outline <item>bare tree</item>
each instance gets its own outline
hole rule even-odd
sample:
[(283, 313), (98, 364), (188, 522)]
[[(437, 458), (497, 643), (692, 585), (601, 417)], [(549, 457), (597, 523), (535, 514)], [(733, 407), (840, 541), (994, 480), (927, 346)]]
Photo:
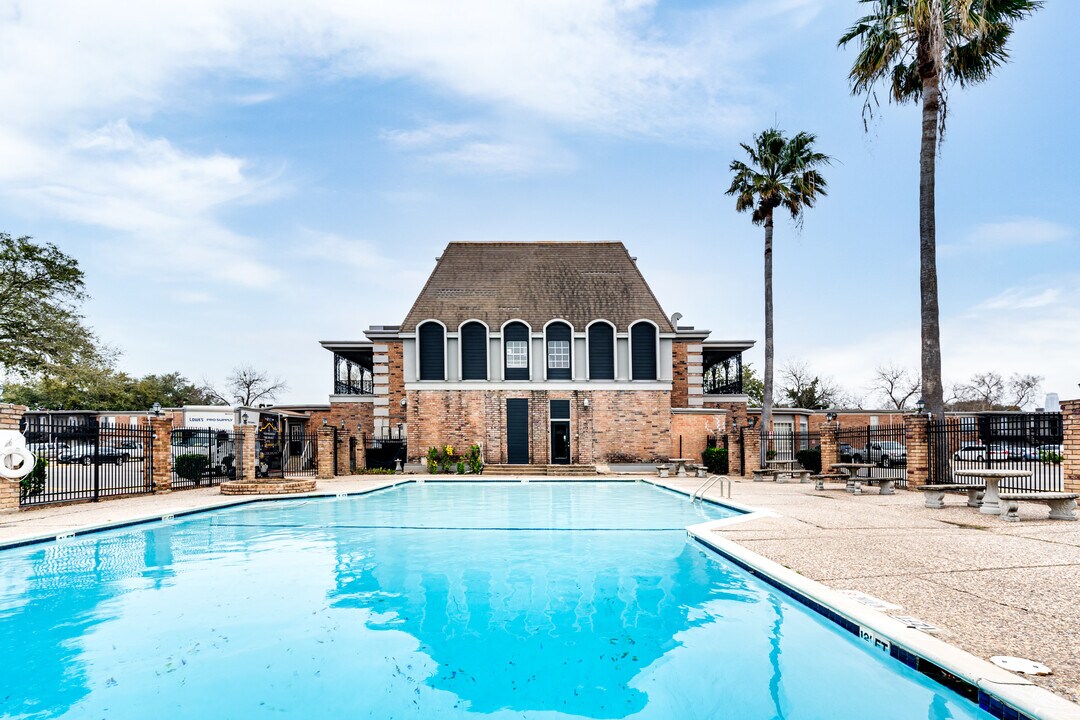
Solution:
[(1040, 391), (1043, 377), (1032, 374), (1022, 374), (1016, 373), (1011, 376), (1008, 382), (1009, 390), (1012, 396), (1012, 403), (1016, 410), (1021, 410), (1033, 402)]
[(953, 390), (959, 404), (963, 404), (967, 410), (991, 410), (1002, 404), (1006, 388), (1006, 383), (1001, 374), (991, 371), (974, 374), (967, 382), (957, 385)]
[(887, 400), (896, 410), (902, 411), (906, 409), (909, 401), (918, 393), (921, 387), (921, 378), (916, 374), (901, 366), (889, 363), (878, 366), (875, 370), (875, 375), (871, 389)]
[(838, 385), (829, 378), (823, 378), (814, 374), (806, 363), (798, 360), (786, 363), (780, 370), (783, 385), (781, 391), (788, 406), (812, 409), (823, 409), (834, 405), (842, 399), (849, 396)]
[(204, 390), (218, 401), (224, 404), (252, 407), (261, 402), (271, 402), (281, 393), (288, 389), (286, 382), (250, 365), (242, 365), (234, 368), (226, 380), (226, 387), (224, 392), (217, 390), (209, 383), (204, 381)]

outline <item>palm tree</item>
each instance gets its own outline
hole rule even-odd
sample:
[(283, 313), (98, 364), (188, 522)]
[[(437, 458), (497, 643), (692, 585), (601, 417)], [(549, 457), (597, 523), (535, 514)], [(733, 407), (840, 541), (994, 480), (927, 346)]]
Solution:
[(922, 101), (922, 130), (920, 154), (920, 259), (922, 396), (928, 412), (941, 420), (944, 412), (941, 360), (936, 260), (935, 185), (936, 154), (947, 111), (941, 88), (954, 82), (962, 87), (989, 79), (994, 69), (1008, 60), (1007, 44), (1016, 22), (1041, 7), (1042, 0), (858, 0), (871, 6), (871, 13), (857, 21), (838, 41), (841, 48), (857, 39), (860, 50), (849, 75), (853, 94), (866, 95), (865, 113), (873, 112), (871, 102), (879, 85), (887, 86), (890, 99), (898, 103)]
[(734, 176), (726, 194), (736, 196), (736, 210), (740, 212), (751, 211), (752, 223), (764, 226), (765, 347), (764, 390), (762, 403), (761, 428), (763, 432), (771, 430), (773, 398), (774, 364), (772, 268), (774, 211), (780, 208), (787, 210), (797, 225), (801, 223), (804, 209), (813, 207), (818, 197), (826, 195), (827, 183), (817, 169), (831, 162), (831, 158), (814, 150), (816, 135), (801, 132), (789, 139), (778, 129), (772, 128), (754, 136), (752, 145), (741, 144), (749, 158), (749, 164), (736, 159), (731, 162), (730, 169)]

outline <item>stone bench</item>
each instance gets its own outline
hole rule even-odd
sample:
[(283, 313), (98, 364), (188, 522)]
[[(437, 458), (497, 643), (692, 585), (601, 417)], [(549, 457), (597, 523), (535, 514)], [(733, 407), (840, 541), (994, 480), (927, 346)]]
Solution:
[(934, 484), (921, 487), (924, 494), (926, 508), (940, 509), (945, 507), (944, 501), (945, 493), (961, 491), (966, 492), (968, 496), (967, 505), (971, 507), (980, 507), (982, 503), (982, 498), (985, 491), (985, 484)]
[(777, 481), (779, 473), (777, 470), (763, 469), (754, 469), (752, 472), (754, 482), (760, 482), (768, 480)]
[(845, 481), (850, 477), (842, 473), (823, 473), (810, 476), (810, 478), (815, 479), (815, 490), (824, 491), (824, 481), (829, 480)]
[(695, 477), (699, 478), (703, 478), (707, 477), (707, 467), (703, 464), (688, 464), (686, 468), (694, 473)]
[(1040, 502), (1048, 505), (1050, 509), (1049, 519), (1060, 520), (1078, 520), (1075, 511), (1080, 494), (1059, 492), (1019, 492), (1015, 493), (1001, 493), (1000, 498), (1003, 505), (1002, 520), (1016, 522), (1020, 520), (1018, 512), (1019, 502)]
[(659, 464), (655, 466), (659, 477), (664, 478), (669, 477), (670, 465), (666, 464)]

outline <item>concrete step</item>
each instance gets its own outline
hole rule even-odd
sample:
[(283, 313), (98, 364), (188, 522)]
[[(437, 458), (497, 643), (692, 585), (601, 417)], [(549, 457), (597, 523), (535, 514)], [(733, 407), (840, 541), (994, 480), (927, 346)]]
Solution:
[(483, 474), (489, 476), (596, 476), (596, 468), (592, 465), (526, 465), (490, 464), (485, 466)]

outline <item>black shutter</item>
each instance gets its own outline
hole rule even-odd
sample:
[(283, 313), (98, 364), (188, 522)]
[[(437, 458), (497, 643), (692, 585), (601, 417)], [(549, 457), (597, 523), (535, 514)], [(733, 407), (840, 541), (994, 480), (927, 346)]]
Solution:
[(529, 424), (527, 399), (506, 399), (506, 420), (507, 460), (508, 464), (529, 464), (529, 445), (528, 432)]
[[(569, 325), (559, 322), (550, 324), (547, 328), (546, 333), (545, 354), (550, 355), (549, 344), (554, 341), (564, 341), (571, 345), (573, 342)], [(552, 368), (549, 363), (547, 367), (547, 379), (572, 379), (573, 366), (565, 368)], [(549, 361), (549, 357), (545, 357), (545, 362)], [(572, 357), (572, 347), (570, 350)]]
[(436, 322), (426, 322), (421, 325), (418, 330), (420, 370), (420, 380), (445, 380), (445, 373), (444, 328)]
[(503, 360), (504, 364), (505, 376), (507, 380), (529, 380), (529, 368), (510, 368), (506, 367), (505, 344), (512, 341), (525, 341), (527, 350), (526, 357), (528, 357), (528, 346), (530, 342), (528, 327), (524, 324), (519, 322), (514, 322), (505, 326), (503, 330), (504, 346), (504, 356)]
[(480, 322), (470, 322), (461, 327), (459, 340), (461, 344), (462, 376), (463, 380), (486, 380), (488, 376), (487, 344), (487, 334), (486, 329)]
[(653, 380), (657, 379), (656, 347), (657, 339), (655, 326), (645, 322), (639, 322), (632, 326), (630, 330), (631, 337), (632, 369), (631, 380)]
[(570, 400), (550, 400), (550, 420), (570, 420)]
[(613, 380), (615, 376), (614, 371), (614, 363), (615, 341), (613, 328), (605, 323), (596, 323), (588, 328), (589, 378), (597, 380)]

